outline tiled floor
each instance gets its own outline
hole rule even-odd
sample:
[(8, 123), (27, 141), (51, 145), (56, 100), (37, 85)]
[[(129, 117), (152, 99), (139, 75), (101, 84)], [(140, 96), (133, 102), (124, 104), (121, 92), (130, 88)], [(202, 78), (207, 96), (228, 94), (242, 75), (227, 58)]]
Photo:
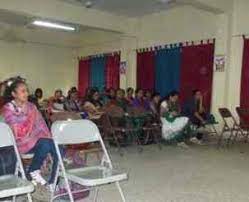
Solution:
[[(249, 201), (249, 144), (242, 144), (229, 149), (223, 149), (219, 150), (212, 146), (199, 146), (193, 145), (188, 149), (184, 149), (177, 147), (164, 145), (161, 152), (156, 145), (148, 146), (144, 146), (144, 152), (139, 154), (135, 148), (128, 148), (123, 157), (117, 154), (115, 150), (111, 151), (113, 161), (116, 167), (123, 168), (129, 172), (129, 180), (121, 184), (126, 196), (127, 202), (245, 202)], [(112, 184), (102, 188), (100, 192), (100, 201), (107, 202), (119, 202), (120, 200), (117, 190)], [(84, 202), (91, 201), (84, 198)]]

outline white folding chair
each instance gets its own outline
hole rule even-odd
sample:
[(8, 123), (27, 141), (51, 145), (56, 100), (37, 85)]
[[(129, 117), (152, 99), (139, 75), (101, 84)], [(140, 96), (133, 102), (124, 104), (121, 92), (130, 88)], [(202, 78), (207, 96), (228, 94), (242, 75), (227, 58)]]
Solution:
[[(16, 196), (21, 195), (27, 194), (28, 200), (29, 202), (33, 202), (30, 193), (34, 192), (34, 185), (30, 182), (26, 180), (26, 178), (22, 163), (16, 144), (12, 131), (8, 125), (4, 123), (0, 123), (0, 147), (2, 147), (13, 146), (16, 157), (16, 166), (15, 173), (12, 175), (6, 175), (0, 176), (0, 198), (3, 198), (12, 197), (13, 201), (15, 201)], [(21, 177), (18, 177), (18, 173), (20, 173)]]
[[(105, 184), (115, 183), (121, 196), (123, 202), (125, 202), (125, 198), (122, 190), (120, 186), (119, 182), (128, 178), (126, 173), (124, 173), (114, 170), (109, 156), (99, 131), (96, 125), (92, 122), (88, 120), (75, 120), (71, 121), (58, 121), (53, 124), (51, 129), (59, 161), (59, 167), (56, 178), (55, 184), (59, 175), (64, 177), (66, 186), (69, 196), (71, 202), (74, 201), (71, 189), (70, 188), (69, 181), (91, 188), (95, 188), (96, 192), (95, 191), (94, 201), (97, 201), (98, 193), (98, 187)], [(99, 166), (86, 167), (66, 170), (59, 149), (59, 145), (78, 144), (87, 143), (91, 143), (94, 142), (99, 142), (103, 150), (103, 156), (101, 162)]]

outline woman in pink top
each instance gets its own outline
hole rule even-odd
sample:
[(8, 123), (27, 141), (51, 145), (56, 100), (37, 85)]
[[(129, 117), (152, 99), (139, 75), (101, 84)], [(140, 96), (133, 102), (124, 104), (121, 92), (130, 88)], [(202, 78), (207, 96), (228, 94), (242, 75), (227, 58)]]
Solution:
[[(43, 184), (41, 185), (49, 184), (53, 183), (58, 162), (58, 161), (53, 141), (51, 138), (51, 135), (47, 126), (44, 120), (34, 104), (28, 102), (28, 91), (27, 86), (24, 80), (19, 77), (13, 78), (7, 82), (7, 85), (4, 94), (5, 104), (3, 108), (3, 116), (5, 121), (13, 130), (19, 151), (22, 154), (33, 153), (34, 155), (30, 168), (29, 172), (33, 182)], [(47, 183), (40, 173), (40, 170), (45, 160), (50, 153), (53, 159), (53, 164), (51, 176), (49, 182)]]

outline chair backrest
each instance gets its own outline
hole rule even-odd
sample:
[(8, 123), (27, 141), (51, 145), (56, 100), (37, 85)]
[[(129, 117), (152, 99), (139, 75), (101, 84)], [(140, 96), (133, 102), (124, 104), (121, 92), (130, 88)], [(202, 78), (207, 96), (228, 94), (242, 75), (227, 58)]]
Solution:
[(73, 120), (71, 121), (56, 121), (56, 122), (52, 124), (52, 128), (51, 129), (54, 140), (59, 144), (76, 144), (89, 143), (99, 141), (103, 140), (102, 139), (100, 133), (97, 127), (92, 121), (86, 120)]
[(240, 120), (240, 124), (245, 127), (249, 127), (249, 109), (242, 108), (240, 107), (236, 107), (236, 111), (238, 115)]
[(55, 112), (57, 113), (53, 113), (51, 117), (50, 118), (50, 119), (52, 123), (58, 121), (74, 120), (77, 120), (82, 119), (80, 115), (76, 113), (72, 112)]
[(232, 118), (233, 117), (229, 109), (225, 108), (219, 108), (219, 112), (223, 119), (224, 118)]
[(0, 122), (0, 148), (2, 147), (13, 146), (14, 148), (15, 153), (17, 160), (17, 164), (21, 173), (22, 178), (25, 179), (27, 179), (26, 178), (23, 166), (19, 152), (17, 148), (16, 142), (14, 136), (14, 135), (10, 127), (5, 123)]
[(219, 108), (219, 112), (223, 120), (226, 127), (233, 128), (235, 125), (238, 126), (236, 119), (234, 117), (231, 112), (228, 108)]
[(12, 131), (9, 126), (5, 123), (1, 122), (0, 125), (0, 149), (1, 147), (14, 146), (15, 143)]
[(104, 165), (106, 162), (111, 169), (112, 167), (111, 161), (103, 141), (98, 128), (94, 122), (87, 120), (73, 120), (71, 121), (58, 121), (54, 123), (53, 124), (51, 129), (53, 137), (55, 144), (57, 154), (59, 158), (60, 163), (63, 164), (62, 159), (58, 145), (74, 144), (78, 144), (95, 142), (99, 142), (102, 148), (104, 154), (102, 158), (101, 164)]

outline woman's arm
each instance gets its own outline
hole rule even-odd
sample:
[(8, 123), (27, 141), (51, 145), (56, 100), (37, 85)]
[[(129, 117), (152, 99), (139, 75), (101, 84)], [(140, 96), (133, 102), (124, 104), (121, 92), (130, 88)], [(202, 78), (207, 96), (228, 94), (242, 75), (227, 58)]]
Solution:
[(26, 119), (23, 119), (23, 117), (21, 121), (19, 115), (15, 113), (15, 111), (11, 109), (11, 106), (5, 106), (3, 110), (3, 114), (5, 121), (12, 129), (17, 139), (20, 138), (27, 136), (31, 131), (32, 131), (36, 114), (37, 113), (32, 113), (28, 115)]

